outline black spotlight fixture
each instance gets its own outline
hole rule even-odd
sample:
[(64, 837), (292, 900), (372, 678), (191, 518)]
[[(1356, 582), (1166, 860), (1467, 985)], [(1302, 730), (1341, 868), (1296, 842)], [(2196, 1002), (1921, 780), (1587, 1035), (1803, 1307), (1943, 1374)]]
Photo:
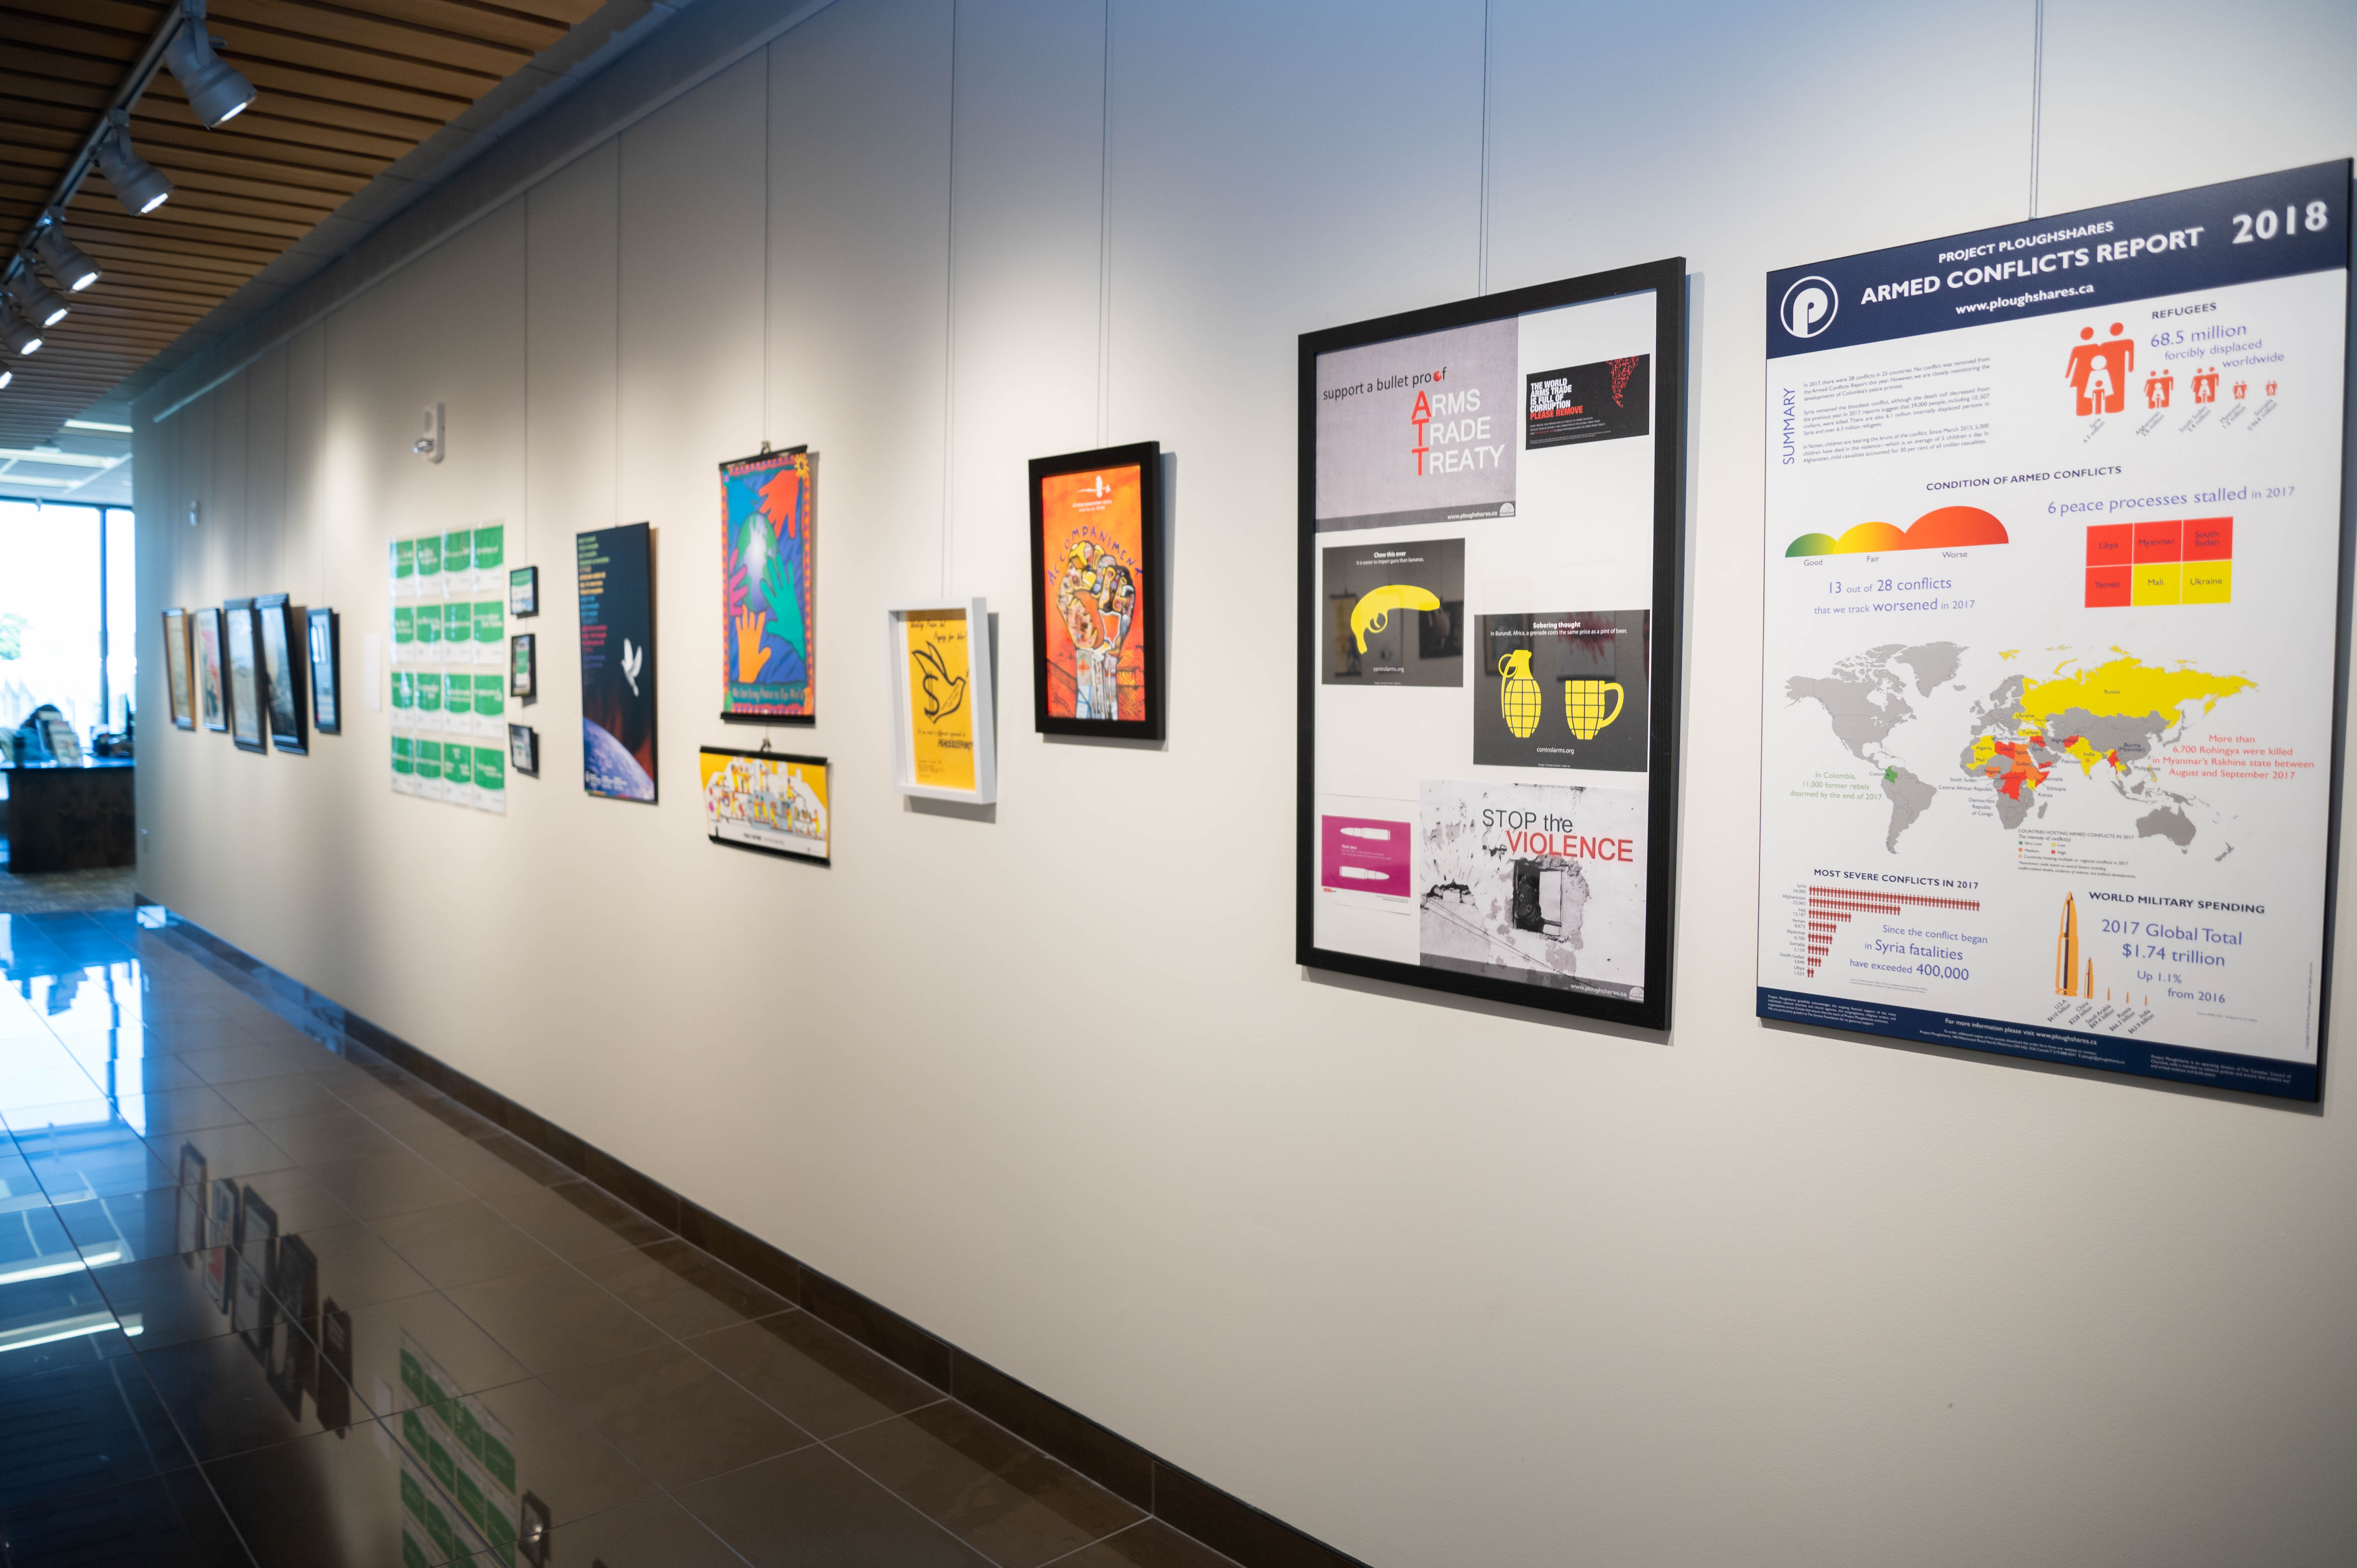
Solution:
[(127, 111), (116, 110), (112, 113), (113, 126), (97, 145), (96, 155), (102, 169), (123, 206), (134, 215), (144, 216), (164, 204), (173, 193), (172, 182), (135, 153), (130, 143)]
[(28, 261), (16, 275), (6, 281), (5, 290), (25, 319), (44, 329), (54, 326), (70, 312), (67, 302), (42, 284)]
[(218, 128), (247, 108), (258, 94), (250, 81), (219, 58), (204, 27), (205, 0), (182, 0), (183, 22), (166, 49), (166, 63), (188, 97), (193, 112), (207, 129)]
[(60, 223), (54, 216), (44, 221), (34, 236), (32, 249), (52, 275), (69, 293), (78, 293), (89, 287), (102, 275), (100, 267), (65, 235)]
[(20, 319), (12, 305), (0, 301), (0, 345), (4, 345), (8, 352), (19, 357), (30, 356), (40, 349), (43, 340), (38, 332)]

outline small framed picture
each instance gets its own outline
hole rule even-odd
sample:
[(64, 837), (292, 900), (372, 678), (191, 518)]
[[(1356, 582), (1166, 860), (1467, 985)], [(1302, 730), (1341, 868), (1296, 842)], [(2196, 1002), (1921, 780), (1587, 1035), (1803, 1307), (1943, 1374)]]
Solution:
[(261, 660), (259, 621), (252, 598), (226, 600), (222, 608), (223, 655), (226, 663), (228, 725), (234, 745), (239, 748), (258, 753), (266, 751), (264, 674)]
[(307, 752), (306, 727), (306, 678), (295, 667), (304, 644), (299, 618), (302, 614), (285, 593), (256, 597), (254, 608), (262, 658), (266, 723), (274, 749), (300, 756)]
[(985, 598), (896, 605), (888, 608), (888, 634), (894, 708), (895, 786), (902, 794), (981, 804), (996, 800), (995, 736), (989, 620)]
[(518, 634), (511, 638), (510, 695), (518, 701), (536, 701), (536, 634)]
[(513, 617), (522, 618), (537, 616), (538, 610), (538, 570), (536, 566), (524, 566), (511, 569), (509, 574), (509, 614)]
[(221, 611), (206, 607), (194, 613), (193, 662), (198, 712), (204, 728), (218, 732), (228, 729), (227, 692), (224, 675)]
[(171, 717), (177, 728), (194, 729), (194, 700), (186, 611), (178, 607), (163, 611), (163, 626)]
[(508, 727), (509, 751), (509, 767), (511, 771), (526, 777), (538, 777), (540, 770), (540, 738), (536, 729), (523, 725), (510, 724)]
[(1031, 460), (1029, 465), (1033, 679), (1036, 730), (1044, 734), (1158, 740), (1164, 737), (1162, 607), (1162, 473), (1158, 443), (1147, 442)]
[(826, 759), (770, 752), (706, 746), (701, 748), (699, 760), (706, 827), (711, 842), (827, 864), (830, 860), (829, 768)]
[(322, 734), (340, 734), (340, 690), (339, 648), (339, 618), (330, 608), (313, 608), (307, 612), (312, 714), (314, 727)]

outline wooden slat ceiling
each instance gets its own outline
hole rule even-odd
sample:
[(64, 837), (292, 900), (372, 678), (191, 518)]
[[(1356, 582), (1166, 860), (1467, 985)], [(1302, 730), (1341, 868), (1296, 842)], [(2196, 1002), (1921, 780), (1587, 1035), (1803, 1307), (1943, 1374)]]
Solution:
[[(105, 271), (31, 358), (8, 358), (16, 381), (0, 393), (0, 446), (23, 446), (46, 438), (129, 375), (385, 169), (598, 9), (603, 0), (372, 0), (342, 6), (311, 0), (210, 0), (205, 25), (227, 59), (260, 91), (254, 105), (217, 131), (202, 129), (169, 71), (160, 70), (131, 115), (134, 147), (176, 184), (172, 199), (145, 219), (126, 214), (101, 173), (92, 172), (66, 214), (67, 231)], [(165, 0), (0, 0), (0, 246), (13, 246), (34, 218), (166, 12)]]

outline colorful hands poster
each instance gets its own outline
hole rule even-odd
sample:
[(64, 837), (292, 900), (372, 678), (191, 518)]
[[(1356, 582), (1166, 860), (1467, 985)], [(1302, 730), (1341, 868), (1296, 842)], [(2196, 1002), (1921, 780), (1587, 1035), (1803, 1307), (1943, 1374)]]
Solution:
[(813, 460), (805, 446), (722, 464), (724, 694), (721, 716), (726, 720), (808, 721), (814, 718), (814, 628), (815, 589)]
[(826, 863), (831, 854), (827, 764), (824, 759), (706, 746), (700, 751), (699, 764), (707, 831), (712, 841)]
[(576, 535), (576, 561), (582, 678), (584, 788), (594, 796), (652, 802), (656, 798), (656, 720), (651, 525), (642, 522)]
[(2298, 1100), (2318, 1099), (2324, 1046), (2336, 735), (2351, 173), (2344, 160), (1798, 266), (1768, 277), (1764, 678), (1757, 1012), (1764, 1017)]

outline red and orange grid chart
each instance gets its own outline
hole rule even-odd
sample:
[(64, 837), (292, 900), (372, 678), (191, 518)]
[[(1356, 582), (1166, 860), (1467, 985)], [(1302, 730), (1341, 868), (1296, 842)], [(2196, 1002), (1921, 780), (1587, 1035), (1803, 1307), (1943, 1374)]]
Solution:
[(1758, 1010), (1765, 1017), (2294, 1099), (2319, 1096), (2328, 983), (2326, 923), (2338, 636), (2350, 166), (2345, 160), (1771, 273), (1767, 290), (1766, 557)]

